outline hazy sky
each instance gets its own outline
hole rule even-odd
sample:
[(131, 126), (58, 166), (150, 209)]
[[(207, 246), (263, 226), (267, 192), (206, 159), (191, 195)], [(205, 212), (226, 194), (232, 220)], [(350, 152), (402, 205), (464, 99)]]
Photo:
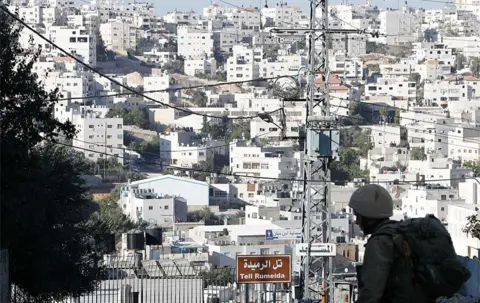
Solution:
[[(202, 8), (207, 6), (212, 2), (208, 0), (154, 0), (156, 11), (160, 14), (164, 14), (167, 12), (175, 10), (183, 11), (192, 9), (201, 13)], [(227, 2), (235, 5), (247, 7), (251, 6), (254, 7), (264, 6), (265, 0), (224, 0)], [(399, 4), (402, 6), (405, 0), (371, 0), (372, 5), (376, 5), (380, 7), (386, 7), (397, 8)], [(417, 0), (410, 0), (408, 4), (415, 7), (434, 8), (438, 8), (443, 6), (442, 4)], [(307, 13), (309, 0), (283, 0), (287, 3), (296, 6), (300, 6)], [(346, 2), (354, 4), (365, 3), (365, 1), (359, 0), (345, 0)], [(273, 0), (268, 0), (269, 7), (281, 1)], [(330, 4), (340, 4), (342, 0), (331, 0)], [(228, 7), (230, 6), (217, 0), (216, 3), (224, 7)]]

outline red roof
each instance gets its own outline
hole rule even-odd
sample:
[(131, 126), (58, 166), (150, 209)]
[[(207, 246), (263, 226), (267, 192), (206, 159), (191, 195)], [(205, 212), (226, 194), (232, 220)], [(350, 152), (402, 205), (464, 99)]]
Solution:
[[(341, 85), (342, 83), (342, 81), (336, 76), (332, 74), (330, 74), (329, 77), (328, 81), (327, 81), (329, 85)], [(315, 79), (315, 84), (317, 84), (318, 85), (323, 83), (322, 77), (319, 77)]]

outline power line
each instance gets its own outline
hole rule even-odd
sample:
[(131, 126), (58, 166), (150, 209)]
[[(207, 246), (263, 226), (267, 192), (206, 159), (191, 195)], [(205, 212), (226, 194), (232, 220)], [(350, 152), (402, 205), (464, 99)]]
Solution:
[[(118, 150), (132, 151), (135, 152), (139, 153), (141, 152), (127, 147), (115, 147), (103, 144), (77, 139), (74, 138), (73, 141), (81, 142), (86, 144), (93, 145), (99, 147), (105, 147)], [(218, 146), (192, 146), (190, 147), (195, 147), (197, 150), (202, 151), (213, 149), (228, 148), (228, 147), (236, 144), (234, 141), (233, 143), (229, 143), (224, 145)], [(184, 152), (190, 152), (193, 150), (185, 149), (183, 150), (174, 150), (160, 151), (161, 154), (175, 153)], [(254, 140), (260, 138), (276, 131), (270, 131), (265, 133), (251, 138), (250, 140)], [(144, 154), (157, 155), (159, 154), (157, 153), (143, 152)], [(57, 136), (61, 137), (66, 138), (66, 136), (57, 134)]]
[[(17, 21), (23, 26), (28, 29), (42, 39), (63, 53), (91, 71), (105, 78), (111, 82), (114, 83), (128, 91), (134, 94), (141, 96), (150, 101), (174, 109), (191, 114), (212, 118), (222, 119), (222, 116), (217, 116), (195, 112), (185, 108), (179, 107), (166, 103), (156, 100), (141, 93), (133, 89), (110, 77), (89, 65), (68, 52), (40, 33), (30, 26), (25, 22), (13, 13), (8, 10), (4, 5), (0, 5), (0, 9)], [(250, 119), (258, 117), (258, 115), (252, 116), (246, 116), (229, 118), (237, 120), (245, 119)], [(292, 77), (290, 76), (271, 77), (271, 79), (276, 79), (288, 77)], [(244, 83), (256, 81), (262, 81), (260, 80), (246, 80)], [(208, 87), (207, 85), (202, 85), (197, 88), (203, 88)], [(218, 86), (218, 84), (210, 85), (210, 87), (214, 86)], [(277, 111), (276, 109), (269, 114)], [(167, 89), (164, 91), (172, 91)], [(267, 77), (262, 80), (268, 79)]]

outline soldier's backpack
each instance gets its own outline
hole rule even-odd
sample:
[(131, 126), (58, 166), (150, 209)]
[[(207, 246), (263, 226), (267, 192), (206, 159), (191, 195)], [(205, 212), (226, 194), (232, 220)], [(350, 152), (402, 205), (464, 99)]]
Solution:
[(450, 297), (459, 291), (464, 283), (470, 278), (470, 273), (457, 258), (450, 235), (444, 225), (434, 215), (428, 215), (423, 218), (415, 218), (397, 222), (394, 228), (381, 228), (371, 236), (385, 234), (392, 236), (400, 249), (402, 254), (407, 257), (411, 264), (414, 272), (416, 282), (425, 292), (429, 298)]

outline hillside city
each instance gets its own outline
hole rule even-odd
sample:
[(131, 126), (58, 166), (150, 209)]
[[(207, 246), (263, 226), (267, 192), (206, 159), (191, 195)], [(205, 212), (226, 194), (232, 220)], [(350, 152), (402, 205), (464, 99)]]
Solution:
[[(309, 12), (286, 2), (262, 1), (261, 7), (244, 6), (240, 1), (213, 1), (201, 11), (174, 11), (159, 16), (152, 2), (105, 0), (75, 2), (52, 0), (13, 0), (6, 7), (28, 25), (21, 29), (18, 42), (22, 48), (40, 50), (31, 68), (47, 92), (57, 90), (59, 100), (52, 106), (54, 118), (62, 123), (70, 122), (77, 129), (73, 137), (58, 132), (57, 141), (83, 162), (82, 178), (99, 209), (97, 214), (107, 218), (114, 237), (103, 260), (113, 270), (94, 292), (80, 295), (73, 301), (55, 299), (50, 302), (169, 302), (291, 302), (298, 297), (296, 288), (301, 269), (302, 205), (304, 200), (306, 95), (308, 87), (309, 41), (301, 29), (310, 27)], [(327, 34), (328, 76), (316, 75), (315, 86), (328, 86), (331, 113), (339, 123), (332, 146), (334, 158), (330, 168), (331, 238), (335, 251), (333, 259), (334, 291), (333, 302), (356, 302), (356, 264), (362, 263), (366, 240), (354, 222), (352, 210), (347, 206), (351, 195), (361, 184), (376, 183), (387, 189), (395, 201), (394, 221), (433, 214), (444, 223), (452, 237), (457, 255), (480, 258), (479, 218), (480, 210), (480, 114), (480, 49), (480, 7), (475, 1), (441, 2), (438, 9), (414, 8), (405, 3), (394, 9), (367, 4), (337, 4), (328, 6), (328, 29), (349, 29), (351, 34)], [(291, 282), (278, 284), (236, 284), (237, 255), (291, 255)], [(141, 301), (118, 301), (128, 292), (137, 293)], [(320, 215), (308, 219), (320, 223)], [(117, 290), (100, 294), (113, 287)]]

